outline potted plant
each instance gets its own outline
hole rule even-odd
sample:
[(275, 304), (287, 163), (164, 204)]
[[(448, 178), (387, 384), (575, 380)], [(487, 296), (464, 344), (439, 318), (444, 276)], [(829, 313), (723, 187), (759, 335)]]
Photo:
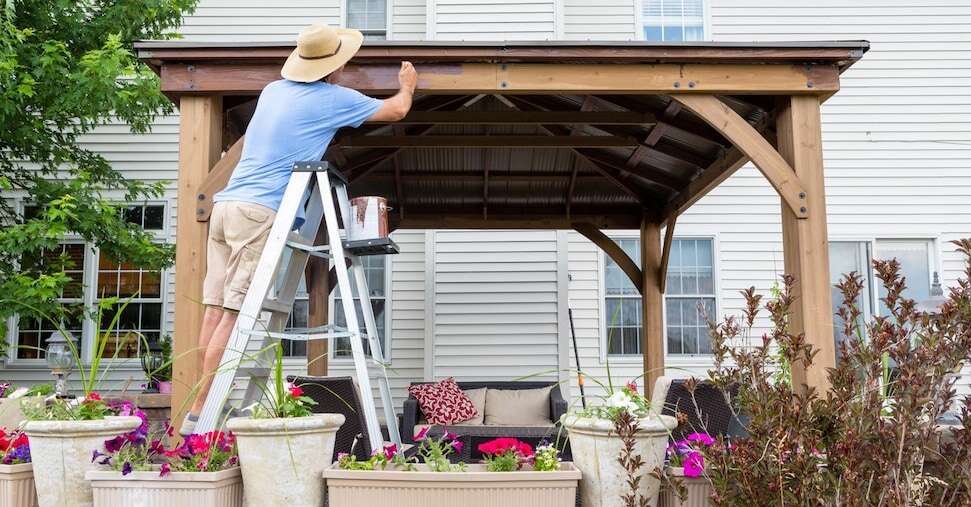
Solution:
[(23, 387), (14, 389), (9, 383), (0, 383), (0, 428), (19, 428), (25, 419), (21, 406), (25, 403), (38, 406), (44, 403), (44, 397), (53, 392), (53, 386), (49, 384), (38, 384), (29, 388)]
[(606, 507), (647, 504), (655, 505), (661, 481), (650, 473), (663, 466), (668, 435), (677, 424), (676, 418), (657, 414), (632, 383), (621, 388), (614, 390), (611, 385), (605, 386), (609, 392), (604, 404), (569, 412), (562, 417), (561, 421), (569, 436), (574, 463), (583, 475), (580, 488), (583, 505), (589, 507)]
[(461, 451), (462, 443), (455, 435), (448, 432), (437, 438), (429, 438), (424, 429), (414, 439), (419, 442), (417, 454), (424, 463), (419, 463), (417, 458), (404, 459), (392, 445), (362, 463), (352, 456), (342, 455), (337, 463), (325, 472), (329, 504), (335, 506), (391, 504), (397, 507), (423, 507), (431, 505), (481, 505), (484, 497), (493, 505), (513, 507), (571, 507), (575, 505), (580, 472), (569, 463), (561, 463), (553, 446), (540, 446), (535, 453), (528, 445), (513, 439), (499, 439), (482, 444), (479, 449), (486, 454), (485, 464), (449, 463), (449, 454)]
[(659, 507), (705, 507), (711, 504), (710, 498), (712, 491), (710, 480), (704, 476), (705, 470), (704, 452), (707, 448), (715, 443), (715, 439), (706, 433), (691, 433), (684, 439), (668, 445), (667, 452), (668, 466), (665, 470), (664, 478), (665, 482), (662, 486)]
[(34, 483), (28, 436), (17, 429), (9, 433), (4, 429), (0, 428), (0, 505), (7, 506), (14, 506), (33, 507), (37, 505), (37, 498)]
[(172, 341), (171, 336), (167, 335), (160, 340), (164, 362), (162, 367), (154, 373), (155, 380), (156, 378), (158, 390), (160, 394), (171, 394), (172, 390), (172, 367), (173, 363), (172, 350)]
[(324, 486), (320, 478), (333, 453), (336, 432), (345, 421), (342, 414), (313, 414), (309, 408), (316, 403), (304, 395), (301, 388), (284, 381), (282, 369), (282, 347), (275, 343), (276, 359), (273, 378), (262, 402), (251, 408), (253, 416), (228, 419), (227, 428), (237, 436), (244, 487), (250, 505), (284, 505), (317, 506), (323, 504)]
[[(99, 303), (96, 329), (106, 329), (97, 335), (93, 357), (86, 372), (73, 337), (63, 329), (59, 330), (61, 341), (50, 343), (45, 357), (50, 364), (56, 364), (63, 370), (69, 371), (72, 365), (80, 371), (83, 396), (67, 397), (63, 374), (59, 379), (60, 390), (43, 405), (21, 405), (27, 420), (23, 429), (30, 439), (32, 460), (38, 470), (44, 471), (34, 477), (40, 507), (88, 507), (92, 505), (92, 491), (84, 473), (98, 466), (90, 461), (91, 450), (99, 447), (104, 440), (130, 432), (142, 425), (142, 419), (133, 415), (133, 406), (127, 402), (105, 402), (95, 390), (109, 368), (101, 368), (108, 340), (130, 300), (118, 305), (118, 298), (106, 298)], [(102, 317), (107, 313), (114, 314), (109, 324), (103, 326)]]
[[(191, 505), (195, 507), (243, 507), (243, 488), (234, 436), (220, 432), (211, 432), (204, 435), (193, 434), (186, 437), (180, 445), (170, 450), (166, 450), (161, 437), (150, 438), (147, 433), (147, 421), (141, 413), (145, 423), (132, 433), (104, 442), (104, 453), (94, 450), (91, 460), (101, 465), (104, 469), (87, 472), (86, 477), (91, 483), (94, 494), (94, 507), (122, 507), (136, 503), (140, 505)], [(172, 437), (172, 427), (166, 424), (165, 430), (168, 437)]]

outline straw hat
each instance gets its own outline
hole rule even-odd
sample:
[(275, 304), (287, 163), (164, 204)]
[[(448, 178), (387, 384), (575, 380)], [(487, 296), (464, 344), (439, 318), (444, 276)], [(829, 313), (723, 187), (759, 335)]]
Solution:
[(351, 29), (339, 29), (321, 24), (315, 24), (304, 29), (297, 38), (297, 47), (288, 58), (281, 71), (282, 77), (289, 80), (301, 82), (310, 82), (317, 81), (338, 69), (352, 58), (362, 45), (363, 37), (362, 32)]

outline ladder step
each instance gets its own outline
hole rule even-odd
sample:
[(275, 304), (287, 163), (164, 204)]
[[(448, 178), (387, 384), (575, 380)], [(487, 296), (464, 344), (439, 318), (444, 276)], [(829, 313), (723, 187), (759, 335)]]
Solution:
[(290, 314), (292, 310), (293, 306), (292, 302), (281, 301), (273, 298), (266, 298), (263, 303), (262, 308), (265, 311), (279, 313)]
[(271, 373), (271, 368), (265, 367), (239, 367), (238, 371), (239, 376), (246, 376), (251, 378), (264, 379), (268, 379)]
[(344, 328), (337, 326), (322, 326), (315, 328), (296, 328), (281, 332), (273, 332), (262, 329), (240, 330), (240, 333), (248, 335), (257, 335), (265, 338), (278, 339), (284, 339), (296, 341), (328, 340), (338, 338), (350, 338), (354, 335)]
[(309, 255), (326, 259), (330, 259), (331, 258), (329, 245), (313, 245), (307, 243), (296, 234), (291, 234), (286, 244), (287, 247), (305, 252)]

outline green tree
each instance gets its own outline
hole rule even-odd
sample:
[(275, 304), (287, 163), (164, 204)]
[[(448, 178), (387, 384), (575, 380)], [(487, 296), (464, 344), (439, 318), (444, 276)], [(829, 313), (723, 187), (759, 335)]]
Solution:
[(19, 213), (9, 199), (0, 199), (0, 303), (0, 320), (15, 314), (54, 318), (66, 312), (56, 301), (69, 279), (64, 272), (70, 261), (65, 258), (40, 260), (39, 252), (52, 249), (65, 234), (74, 233), (101, 248), (102, 255), (156, 269), (170, 265), (175, 254), (172, 246), (153, 243), (151, 236), (123, 219), (118, 201), (106, 199), (106, 191), (123, 192), (126, 201), (134, 202), (159, 197), (164, 186), (125, 179), (103, 156), (78, 146), (78, 137), (107, 122), (124, 122), (136, 133), (147, 132), (156, 116), (172, 112), (172, 104), (160, 93), (157, 76), (135, 57), (132, 45), (135, 40), (172, 38), (184, 14), (192, 12), (198, 0), (0, 0), (0, 188), (6, 197), (17, 195), (37, 206), (32, 214)]

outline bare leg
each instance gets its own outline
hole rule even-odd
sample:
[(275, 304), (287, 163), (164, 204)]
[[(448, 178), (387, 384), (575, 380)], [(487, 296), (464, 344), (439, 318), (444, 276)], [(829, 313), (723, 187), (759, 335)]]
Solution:
[[(202, 409), (209, 391), (213, 377), (219, 367), (223, 357), (223, 353), (235, 324), (238, 315), (234, 312), (220, 310), (221, 317), (205, 345), (203, 361), (202, 360), (203, 377), (200, 383), (200, 390), (190, 411), (191, 415), (198, 416)], [(202, 335), (199, 342), (203, 340)]]

